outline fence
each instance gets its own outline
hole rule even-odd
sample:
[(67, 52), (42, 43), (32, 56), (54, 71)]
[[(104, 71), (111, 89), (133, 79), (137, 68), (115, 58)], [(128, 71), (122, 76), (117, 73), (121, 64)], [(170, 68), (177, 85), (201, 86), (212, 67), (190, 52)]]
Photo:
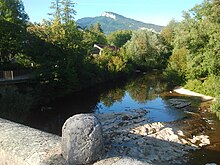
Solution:
[(25, 75), (27, 75), (31, 73), (31, 71), (29, 70), (10, 70), (6, 71), (0, 71), (0, 79), (11, 80), (15, 79), (13, 78), (21, 77)]

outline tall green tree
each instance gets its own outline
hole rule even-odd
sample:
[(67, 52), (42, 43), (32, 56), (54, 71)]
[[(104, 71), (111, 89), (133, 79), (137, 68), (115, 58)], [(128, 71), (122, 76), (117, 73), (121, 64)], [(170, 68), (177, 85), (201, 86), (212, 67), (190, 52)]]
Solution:
[(178, 57), (181, 59), (186, 59), (185, 63), (181, 64), (183, 66), (177, 65), (175, 66), (179, 66), (175, 69), (179, 70), (178, 68), (188, 68), (182, 70), (182, 74), (186, 77), (190, 79), (199, 78), (203, 78), (209, 76), (210, 74), (219, 75), (220, 71), (219, 50), (219, 36), (220, 32), (219, 27), (220, 27), (219, 20), (219, 1), (213, 0), (206, 0), (201, 4), (196, 6), (188, 12), (185, 12), (183, 16), (184, 20), (178, 24), (178, 25), (175, 29), (174, 33), (176, 34), (173, 40), (173, 46), (175, 51), (174, 51), (170, 61), (172, 64), (176, 63), (180, 63), (175, 60), (177, 56), (177, 50), (181, 50), (186, 49), (185, 53), (180, 53), (179, 56), (186, 55), (186, 57)]
[(165, 62), (162, 61), (166, 60), (167, 49), (166, 45), (164, 45), (162, 38), (157, 34), (153, 32), (145, 30), (141, 30), (133, 32), (131, 39), (124, 46), (126, 50), (126, 55), (128, 59), (129, 60), (133, 62), (137, 66), (145, 68), (146, 67), (150, 68), (154, 68), (159, 66)]
[(75, 7), (75, 2), (74, 4), (73, 0), (62, 0), (61, 2), (63, 6), (62, 11), (62, 17), (64, 22), (66, 22), (66, 23), (74, 20), (74, 16), (76, 15), (76, 10), (74, 9)]
[(27, 22), (29, 18), (24, 9), (24, 6), (22, 1), (20, 0), (0, 0), (0, 19), (2, 19), (6, 21), (20, 25), (26, 25)]
[(31, 54), (33, 59), (35, 60), (38, 71), (37, 76), (38, 74), (39, 81), (47, 87), (47, 89), (56, 88), (58, 93), (62, 93), (64, 94), (71, 91), (76, 88), (79, 83), (79, 78), (81, 75), (80, 71), (82, 67), (84, 57), (87, 53), (84, 47), (82, 42), (83, 38), (83, 32), (79, 31), (75, 22), (69, 10), (73, 8), (71, 1), (64, 1), (55, 0), (52, 5), (52, 8), (54, 11), (52, 15), (54, 17), (49, 21), (45, 21), (41, 24), (34, 24), (28, 28), (29, 32), (33, 35), (32, 40), (33, 41), (32, 46), (35, 45), (37, 49), (39, 44), (41, 46), (41, 50)]
[(114, 32), (113, 32), (107, 36), (108, 43), (111, 45), (115, 46), (119, 48), (123, 46), (126, 42), (130, 40), (132, 35), (132, 31), (128, 30), (119, 30)]
[(178, 26), (178, 22), (177, 22), (173, 19), (172, 19), (165, 28), (162, 29), (161, 34), (161, 35), (164, 39), (166, 43), (170, 46), (172, 46), (174, 40), (175, 34), (176, 33), (174, 33), (177, 26)]
[(89, 29), (90, 31), (98, 33), (103, 33), (103, 31), (101, 27), (101, 24), (99, 23), (95, 23), (97, 24), (92, 24)]
[(1, 67), (3, 67), (4, 68), (6, 63), (8, 64), (13, 62), (14, 57), (19, 54), (23, 54), (26, 46), (26, 35), (27, 35), (26, 31), (26, 27), (28, 20), (28, 16), (24, 10), (24, 8), (23, 4), (21, 0), (0, 0), (0, 57)]

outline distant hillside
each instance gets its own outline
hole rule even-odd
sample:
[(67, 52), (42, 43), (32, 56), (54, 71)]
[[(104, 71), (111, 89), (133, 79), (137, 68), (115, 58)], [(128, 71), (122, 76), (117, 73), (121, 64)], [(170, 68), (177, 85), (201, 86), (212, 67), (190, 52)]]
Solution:
[(148, 23), (144, 23), (133, 19), (127, 18), (121, 15), (111, 12), (103, 12), (101, 16), (95, 17), (87, 17), (80, 19), (76, 21), (79, 26), (83, 28), (87, 28), (91, 26), (91, 24), (93, 24), (100, 23), (104, 33), (108, 34), (114, 31), (119, 30), (132, 30), (145, 29), (149, 29), (159, 32), (162, 30), (163, 26), (156, 25)]

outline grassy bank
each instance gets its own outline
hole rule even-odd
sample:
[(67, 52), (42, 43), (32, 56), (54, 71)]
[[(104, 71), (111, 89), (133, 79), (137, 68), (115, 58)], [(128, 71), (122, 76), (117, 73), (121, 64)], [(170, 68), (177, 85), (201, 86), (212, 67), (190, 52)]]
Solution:
[(216, 98), (216, 100), (211, 106), (211, 110), (216, 113), (220, 120), (220, 78), (218, 76), (214, 76), (212, 75), (203, 80), (197, 80), (199, 79), (191, 80), (187, 81), (186, 85), (183, 87), (185, 88), (202, 94), (211, 96)]

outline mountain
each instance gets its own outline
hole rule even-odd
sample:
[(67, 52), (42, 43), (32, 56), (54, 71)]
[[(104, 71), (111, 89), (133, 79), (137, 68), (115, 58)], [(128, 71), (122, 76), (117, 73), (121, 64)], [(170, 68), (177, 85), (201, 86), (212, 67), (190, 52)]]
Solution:
[(154, 24), (146, 23), (129, 18), (127, 18), (121, 15), (111, 12), (103, 12), (101, 16), (95, 17), (88, 17), (82, 18), (76, 21), (77, 25), (83, 28), (87, 28), (91, 26), (91, 24), (93, 24), (100, 23), (104, 33), (108, 34), (114, 31), (121, 30), (131, 30), (146, 29), (155, 30), (153, 31), (159, 32), (162, 30), (163, 26), (156, 25)]

